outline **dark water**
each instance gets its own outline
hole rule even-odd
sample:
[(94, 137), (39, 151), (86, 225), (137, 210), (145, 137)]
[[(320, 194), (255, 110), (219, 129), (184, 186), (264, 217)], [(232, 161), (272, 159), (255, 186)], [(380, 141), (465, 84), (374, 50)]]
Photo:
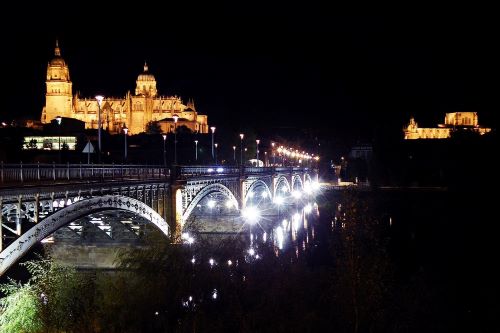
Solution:
[[(226, 269), (228, 274), (234, 274), (233, 267), (244, 265), (244, 270), (251, 276), (250, 270), (274, 270), (269, 265), (296, 265), (313, 272), (337, 270), (340, 266), (331, 249), (341, 240), (337, 231), (343, 229), (339, 213), (339, 204), (344, 203), (347, 197), (369, 208), (364, 213), (380, 227), (380, 236), (385, 241), (380, 244), (387, 254), (387, 268), (383, 275), (390, 275), (390, 282), (384, 281), (384, 297), (390, 300), (384, 303), (385, 319), (384, 327), (396, 331), (427, 331), (444, 332), (452, 330), (488, 331), (500, 311), (499, 302), (499, 286), (500, 276), (497, 272), (499, 227), (494, 214), (496, 210), (493, 198), (482, 192), (432, 190), (387, 190), (381, 191), (351, 193), (337, 192), (325, 192), (317, 196), (291, 200), (281, 206), (279, 211), (271, 209), (269, 203), (255, 204), (261, 211), (261, 216), (252, 223), (236, 215), (221, 217), (240, 228), (240, 233), (201, 233), (191, 229), (185, 237), (185, 247), (191, 249), (185, 259), (195, 267)], [(214, 246), (228, 240), (238, 240), (238, 247), (232, 251), (217, 251), (200, 253), (197, 249), (198, 242), (208, 243)], [(304, 299), (303, 303), (315, 316), (329, 316), (336, 303), (328, 303), (323, 307), (313, 301)], [(293, 288), (301, 288), (314, 295), (321, 295), (320, 285), (326, 281), (312, 274), (308, 285), (293, 285)], [(289, 272), (281, 276), (270, 275), (269, 280), (264, 283), (262, 293), (273, 296), (275, 286), (272, 279), (293, 280)], [(227, 294), (223, 292), (224, 288), (211, 288), (207, 292), (208, 298), (213, 297), (223, 301)], [(318, 328), (330, 323), (328, 318), (321, 318)], [(23, 276), (18, 269), (13, 269), (13, 277)], [(186, 294), (182, 304), (191, 304), (189, 300), (190, 295)], [(396, 329), (388, 323), (393, 315)], [(289, 295), (296, 302), (303, 302), (295, 296)], [(337, 322), (341, 330), (350, 331)], [(253, 326), (257, 331), (261, 326)], [(188, 244), (191, 237), (194, 243)]]

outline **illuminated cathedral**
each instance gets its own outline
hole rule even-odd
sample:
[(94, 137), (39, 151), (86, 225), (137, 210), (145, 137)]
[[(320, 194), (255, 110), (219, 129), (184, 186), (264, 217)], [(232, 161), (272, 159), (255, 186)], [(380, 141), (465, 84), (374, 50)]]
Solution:
[(409, 140), (418, 139), (445, 139), (450, 138), (453, 130), (458, 129), (464, 129), (479, 133), (481, 135), (485, 134), (491, 131), (491, 128), (487, 128), (479, 126), (477, 112), (456, 112), (452, 113), (446, 113), (444, 121), (444, 124), (439, 124), (438, 127), (430, 128), (420, 128), (414, 118), (410, 118), (410, 122), (403, 130), (405, 139)]
[(91, 129), (97, 129), (100, 115), (101, 127), (113, 134), (122, 133), (124, 128), (128, 128), (129, 134), (137, 134), (146, 131), (147, 124), (152, 121), (157, 122), (163, 133), (173, 132), (177, 127), (185, 126), (194, 132), (203, 133), (208, 133), (208, 125), (207, 116), (198, 114), (192, 99), (185, 105), (179, 96), (158, 96), (156, 79), (148, 70), (147, 64), (144, 65), (144, 71), (137, 77), (135, 93), (127, 92), (124, 98), (105, 97), (100, 106), (95, 98), (82, 98), (77, 94), (73, 95), (68, 65), (62, 57), (59, 46), (56, 40), (54, 58), (48, 63), (46, 82), (46, 101), (42, 111), (41, 123), (49, 123), (58, 117), (79, 119), (85, 123), (85, 127)]

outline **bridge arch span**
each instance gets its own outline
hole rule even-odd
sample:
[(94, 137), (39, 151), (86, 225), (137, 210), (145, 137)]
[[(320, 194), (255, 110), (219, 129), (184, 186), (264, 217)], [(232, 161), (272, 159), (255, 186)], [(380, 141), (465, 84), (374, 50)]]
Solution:
[(312, 179), (310, 175), (308, 174), (310, 173), (305, 173), (304, 176), (304, 180), (305, 182), (309, 182), (310, 184), (312, 183)]
[(260, 180), (256, 180), (250, 185), (245, 196), (244, 202), (246, 207), (246, 203), (250, 197), (250, 195), (249, 194), (254, 191), (254, 189), (258, 187), (259, 186), (264, 186), (265, 190), (266, 191), (268, 196), (270, 199), (271, 200), (273, 199), (273, 195), (270, 190), (268, 186), (264, 181)]
[(279, 176), (278, 180), (276, 181), (275, 192), (275, 196), (278, 191), (282, 190), (283, 186), (285, 187), (287, 192), (290, 193), (291, 191), (291, 187), (287, 177), (282, 175), (283, 176)]
[(188, 220), (189, 217), (200, 201), (209, 194), (215, 192), (220, 192), (232, 201), (234, 206), (237, 209), (239, 209), (238, 201), (234, 195), (229, 188), (222, 184), (218, 183), (214, 183), (206, 186), (198, 192), (189, 204), (186, 209), (182, 215), (182, 221), (183, 223)]
[(300, 184), (300, 186), (303, 190), (303, 182), (301, 178), (301, 176), (296, 174), (292, 176), (292, 188), (294, 191), (297, 187), (296, 184)]
[(59, 210), (47, 217), (23, 234), (0, 253), (0, 277), (10, 267), (14, 264), (34, 245), (65, 225), (80, 218), (99, 211), (112, 209), (128, 211), (138, 215), (150, 221), (167, 236), (170, 236), (169, 227), (166, 221), (156, 212), (150, 207), (138, 200), (129, 197), (117, 195), (107, 195), (99, 197), (95, 197), (78, 201), (64, 208)]

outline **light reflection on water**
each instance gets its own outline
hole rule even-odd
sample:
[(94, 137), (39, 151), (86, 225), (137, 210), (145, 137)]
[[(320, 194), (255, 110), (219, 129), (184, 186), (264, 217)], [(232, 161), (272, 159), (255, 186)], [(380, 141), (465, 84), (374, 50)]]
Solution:
[(291, 250), (295, 253), (295, 257), (306, 251), (310, 242), (314, 240), (316, 235), (314, 226), (319, 217), (319, 210), (317, 204), (312, 197), (310, 201), (302, 200), (296, 200), (292, 203), (287, 205), (280, 203), (279, 210), (274, 207), (267, 205), (258, 205), (260, 215), (256, 221), (249, 218), (221, 216), (198, 217), (196, 221), (197, 225), (225, 223), (229, 220), (233, 225), (231, 230), (240, 230), (236, 233), (228, 232), (225, 236), (223, 232), (212, 233), (208, 232), (190, 231), (198, 236), (189, 236), (196, 237), (212, 240), (215, 242), (225, 238), (236, 237), (241, 240), (246, 244), (246, 253), (243, 254), (248, 261), (262, 258), (262, 253), (259, 253), (259, 248), (264, 245), (271, 245), (274, 249), (274, 254), (279, 257), (285, 251)]

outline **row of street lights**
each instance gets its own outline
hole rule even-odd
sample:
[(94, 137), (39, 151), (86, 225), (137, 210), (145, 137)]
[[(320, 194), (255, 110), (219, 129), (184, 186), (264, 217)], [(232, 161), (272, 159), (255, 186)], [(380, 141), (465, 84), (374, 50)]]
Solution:
[[(102, 149), (101, 144), (101, 109), (104, 96), (98, 95), (95, 97), (98, 104), (98, 162), (101, 163), (101, 153)], [(211, 129), (212, 155), (212, 159), (217, 165), (217, 152), (218, 144), (214, 142), (214, 136), (216, 127), (212, 125)], [(177, 123), (179, 118), (177, 114), (173, 116), (174, 122), (174, 164), (177, 164), (177, 129), (176, 131)], [(124, 159), (127, 160), (127, 139), (128, 129), (125, 125), (123, 128), (124, 136)], [(240, 133), (240, 165), (243, 165), (243, 145), (244, 133)], [(167, 135), (162, 133), (163, 141), (163, 155), (164, 165), (166, 165), (166, 141)], [(256, 138), (256, 154), (257, 166), (259, 166), (259, 148), (260, 140)], [(198, 140), (195, 140), (195, 160), (198, 161)], [(273, 159), (273, 164), (276, 165), (275, 154), (275, 143), (272, 141)], [(236, 163), (236, 146), (233, 146), (233, 159)], [(62, 119), (59, 115), (56, 119), (60, 126)], [(59, 135), (59, 151), (61, 146), (60, 141), (60, 132)], [(280, 147), (279, 151), (284, 147)], [(267, 158), (267, 151), (266, 156)]]

